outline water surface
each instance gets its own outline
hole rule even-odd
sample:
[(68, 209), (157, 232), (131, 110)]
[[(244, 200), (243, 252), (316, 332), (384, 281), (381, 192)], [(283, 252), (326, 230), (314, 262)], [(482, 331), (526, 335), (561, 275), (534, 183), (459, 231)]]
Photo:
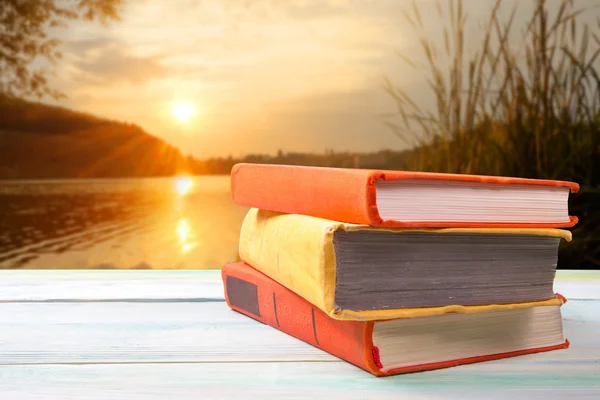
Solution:
[(74, 269), (102, 268), (193, 269), (221, 268), (222, 264), (237, 259), (237, 246), (240, 227), (247, 209), (232, 204), (228, 176), (204, 176), (184, 178), (119, 179), (35, 181), (0, 181), (0, 269), (16, 268), (37, 269), (47, 268)]

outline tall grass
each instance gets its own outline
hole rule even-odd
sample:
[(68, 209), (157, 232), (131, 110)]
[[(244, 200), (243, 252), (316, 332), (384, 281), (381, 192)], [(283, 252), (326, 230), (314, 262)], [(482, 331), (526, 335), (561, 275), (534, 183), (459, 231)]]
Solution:
[[(414, 161), (414, 167), (423, 170), (441, 170), (464, 173), (502, 173), (530, 177), (567, 178), (586, 183), (599, 179), (590, 168), (590, 158), (598, 155), (600, 118), (600, 79), (599, 75), (600, 37), (588, 25), (578, 26), (578, 16), (586, 10), (576, 9), (573, 1), (563, 1), (551, 19), (545, 0), (538, 1), (520, 41), (508, 40), (513, 36), (514, 20), (519, 4), (515, 5), (507, 21), (499, 21), (501, 0), (497, 0), (492, 8), (478, 49), (466, 55), (465, 28), (467, 20), (462, 0), (449, 1), (449, 24), (443, 28), (443, 45), (441, 50), (429, 37), (421, 36), (420, 41), (425, 63), (417, 63), (411, 55), (399, 54), (409, 65), (420, 71), (427, 71), (427, 80), (436, 100), (435, 110), (423, 109), (401, 89), (386, 80), (386, 89), (396, 102), (403, 124), (391, 125), (397, 134), (422, 150)], [(412, 10), (404, 15), (409, 25), (422, 35), (423, 24), (418, 6), (414, 2)], [(447, 71), (442, 70), (443, 61), (451, 62)], [(444, 17), (442, 6), (437, 2), (439, 16)]]
[[(423, 12), (415, 2), (403, 12), (406, 25), (414, 29), (419, 38), (423, 61), (419, 62), (413, 55), (400, 54), (403, 60), (418, 71), (425, 71), (428, 84), (435, 101), (434, 109), (423, 109), (403, 90), (386, 78), (385, 88), (396, 104), (401, 123), (388, 123), (396, 134), (415, 148), (404, 159), (404, 168), (413, 170), (514, 176), (536, 178), (569, 180), (581, 183), (584, 196), (592, 196), (589, 200), (572, 202), (573, 212), (583, 220), (574, 231), (575, 241), (562, 252), (571, 255), (563, 263), (600, 267), (600, 17), (593, 28), (581, 22), (582, 13), (598, 12), (598, 9), (580, 9), (573, 0), (554, 1), (552, 11), (545, 0), (537, 0), (518, 41), (516, 38), (515, 17), (523, 3), (518, 0), (506, 18), (501, 20), (502, 0), (493, 3), (478, 44), (474, 51), (467, 51), (466, 29), (467, 17), (462, 0), (449, 0), (446, 4), (436, 3), (437, 14), (445, 22), (441, 39), (433, 40), (424, 33)], [(576, 252), (573, 246), (584, 246)]]

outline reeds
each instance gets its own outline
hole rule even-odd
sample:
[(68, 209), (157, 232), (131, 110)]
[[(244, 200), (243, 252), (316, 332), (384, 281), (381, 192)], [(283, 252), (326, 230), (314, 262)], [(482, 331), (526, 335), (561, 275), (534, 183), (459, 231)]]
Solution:
[[(405, 54), (399, 54), (408, 64), (421, 71), (427, 71), (427, 80), (436, 100), (435, 110), (423, 109), (402, 90), (386, 79), (386, 89), (396, 102), (403, 124), (390, 124), (396, 133), (418, 149), (411, 162), (413, 169), (469, 173), (505, 174), (535, 178), (572, 179), (586, 184), (599, 179), (591, 168), (592, 158), (598, 156), (600, 117), (600, 79), (598, 69), (600, 58), (600, 39), (597, 33), (586, 25), (578, 26), (578, 16), (586, 10), (576, 9), (573, 1), (564, 0), (551, 18), (545, 0), (537, 0), (535, 9), (529, 20), (521, 41), (514, 40), (514, 20), (519, 4), (515, 5), (507, 21), (501, 21), (499, 11), (503, 2), (498, 0), (493, 4), (479, 47), (470, 54), (466, 54), (465, 31), (467, 17), (461, 0), (449, 2), (449, 24), (443, 28), (443, 50), (423, 34), (422, 13), (414, 2), (411, 10), (405, 13), (405, 21), (422, 35), (420, 40), (425, 62), (419, 63)], [(445, 18), (442, 6), (438, 1), (437, 8), (440, 17)], [(448, 60), (450, 65), (445, 72), (441, 66)]]

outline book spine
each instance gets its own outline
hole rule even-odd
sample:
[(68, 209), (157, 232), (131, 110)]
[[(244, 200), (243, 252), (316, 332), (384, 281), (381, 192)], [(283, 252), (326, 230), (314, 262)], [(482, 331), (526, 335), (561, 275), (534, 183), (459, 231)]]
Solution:
[(333, 232), (338, 224), (328, 220), (295, 214), (285, 214), (253, 208), (246, 215), (241, 228), (239, 240), (239, 254), (241, 259), (270, 278), (289, 289), (327, 313), (331, 313), (334, 308), (334, 292), (335, 254), (333, 242)]
[(376, 375), (381, 375), (374, 358), (378, 350), (372, 346), (373, 322), (345, 321), (335, 320), (319, 309), (293, 292), (243, 262), (226, 264), (222, 269), (225, 297), (227, 304), (234, 310), (325, 351)]
[(297, 166), (242, 164), (236, 164), (231, 171), (231, 190), (234, 204), (285, 213), (300, 214), (344, 222), (367, 225), (377, 222), (372, 220), (372, 214), (377, 211), (374, 202), (375, 188), (369, 171), (328, 168), (309, 168)]

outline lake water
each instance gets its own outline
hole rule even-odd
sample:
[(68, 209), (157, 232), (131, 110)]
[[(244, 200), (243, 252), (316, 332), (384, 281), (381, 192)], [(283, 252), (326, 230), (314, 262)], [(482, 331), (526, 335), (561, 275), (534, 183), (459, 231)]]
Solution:
[(97, 180), (19, 181), (0, 181), (0, 269), (88, 269), (92, 268), (119, 269), (206, 269), (219, 268), (226, 262), (236, 260), (239, 231), (247, 209), (232, 204), (228, 176), (205, 176), (201, 177)]

